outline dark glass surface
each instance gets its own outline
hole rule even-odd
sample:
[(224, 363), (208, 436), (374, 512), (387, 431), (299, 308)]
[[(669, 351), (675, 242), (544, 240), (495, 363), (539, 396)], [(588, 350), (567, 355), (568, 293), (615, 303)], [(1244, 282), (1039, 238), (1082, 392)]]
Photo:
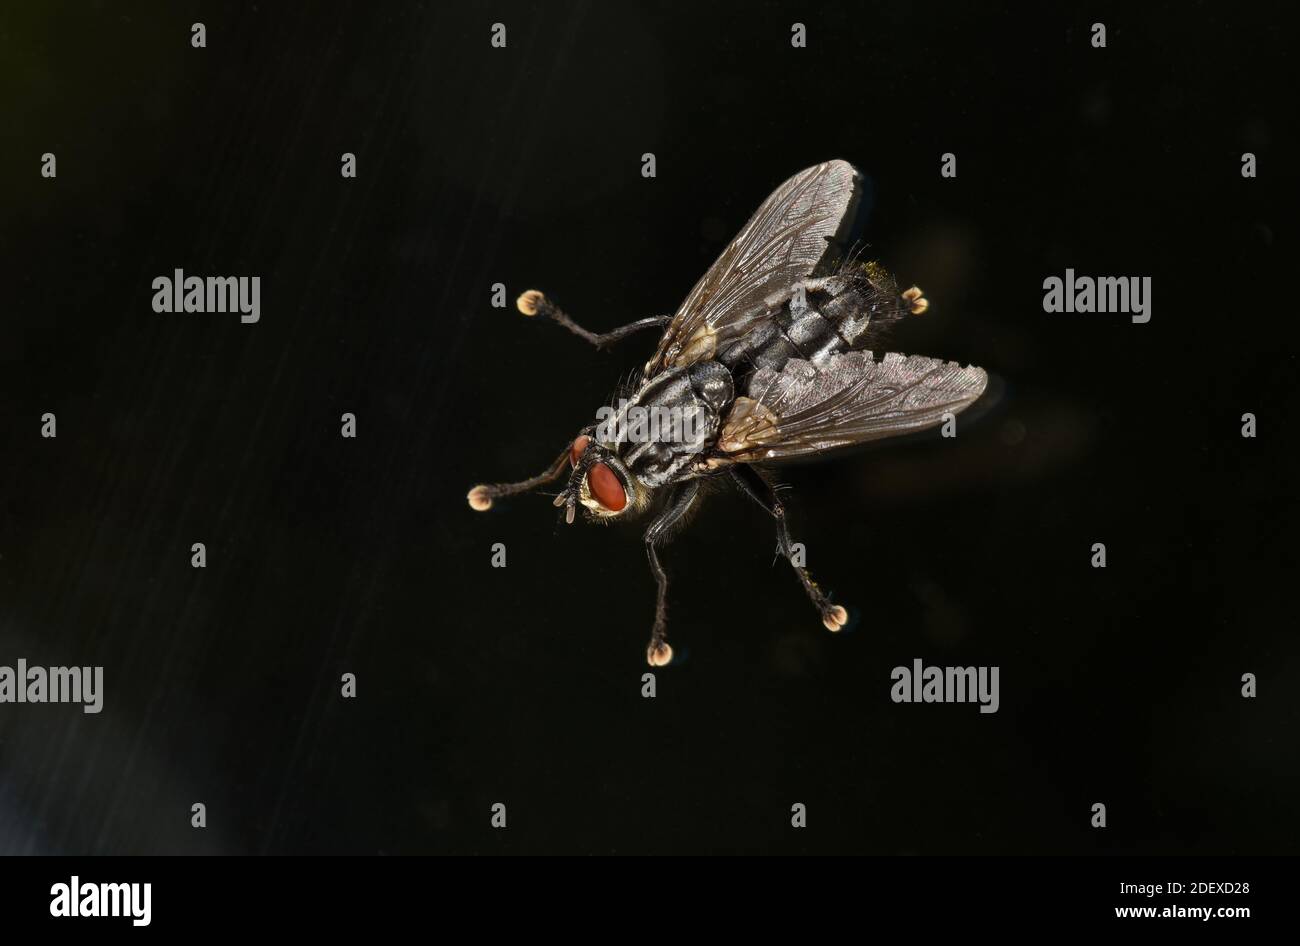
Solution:
[[(1267, 6), (1162, 4), (1107, 14), (1108, 48), (1090, 47), (1091, 14), (952, 4), (882, 11), (863, 4), (501, 5), (470, 11), (430, 2), (400, 12), (370, 4), (189, 8), (44, 4), (1, 12), (5, 300), (0, 317), (0, 663), (104, 665), (105, 709), (0, 704), (0, 851), (11, 853), (858, 852), (891, 853), (1294, 852), (1297, 818), (1293, 397), (1296, 335), (1282, 277), (1280, 190), (1291, 173), (1279, 140), (1293, 108), (1279, 65), (1287, 35)], [(593, 331), (674, 309), (760, 200), (797, 169), (839, 156), (871, 177), (871, 254), (928, 293), (931, 311), (895, 333), (891, 349), (973, 362), (1001, 379), (1001, 396), (949, 441), (923, 436), (783, 472), (794, 530), (819, 581), (861, 616), (853, 634), (829, 635), (781, 561), (769, 523), (741, 496), (717, 497), (663, 556), (673, 576), (669, 634), (679, 656), (649, 701), (640, 692), (655, 592), (636, 527), (564, 527), (545, 497), (521, 497), (480, 516), (465, 506), (470, 485), (536, 474), (654, 348), (652, 333), (600, 354), (562, 331), (490, 306), (491, 285), (543, 289)], [(919, 657), (932, 664), (1000, 666), (1001, 710), (891, 703), (890, 669)], [(152, 312), (151, 280), (173, 271), (262, 277), (262, 318)], [(1080, 274), (1152, 277), (1152, 319), (1043, 312), (1042, 281), (1070, 267)], [(340, 153), (357, 154), (358, 179), (340, 178)], [(339, 437), (341, 413), (357, 414), (358, 439)], [(38, 436), (43, 412), (57, 413), (58, 439)], [(809, 48), (791, 49), (791, 23), (807, 24)], [(207, 543), (207, 569), (190, 568), (190, 544)], [(492, 22), (507, 24), (508, 48), (490, 48)], [(1242, 413), (1258, 415), (1259, 438), (1240, 437)], [(508, 829), (489, 827), (493, 803), (508, 805)], [(793, 803), (808, 805), (808, 829), (789, 827)], [(1109, 827), (1089, 827), (1092, 803), (1107, 804)], [(190, 48), (194, 20), (206, 22), (208, 48)], [(958, 177), (940, 177), (941, 153), (957, 154)], [(45, 151), (57, 153), (58, 178), (39, 177)], [(1240, 176), (1245, 151), (1258, 154), (1259, 178)], [(341, 699), (339, 678), (356, 673), (358, 698)], [(208, 828), (190, 828), (192, 803), (207, 805)], [(1244, 672), (1258, 674), (1258, 698), (1240, 697)], [(1108, 567), (1090, 567), (1092, 543), (1106, 543)], [(490, 567), (494, 542), (506, 543), (508, 567)], [(641, 178), (643, 153), (656, 154), (657, 178)]]

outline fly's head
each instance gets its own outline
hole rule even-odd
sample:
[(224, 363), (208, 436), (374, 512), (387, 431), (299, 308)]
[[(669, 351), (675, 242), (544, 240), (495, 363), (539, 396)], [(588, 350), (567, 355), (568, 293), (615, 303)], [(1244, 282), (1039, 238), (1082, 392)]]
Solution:
[(570, 449), (571, 474), (567, 486), (555, 499), (555, 506), (566, 509), (566, 521), (572, 524), (578, 503), (586, 508), (589, 518), (598, 521), (609, 521), (635, 513), (647, 505), (649, 491), (639, 484), (623, 462), (613, 451), (596, 441), (591, 432), (584, 432), (575, 439)]

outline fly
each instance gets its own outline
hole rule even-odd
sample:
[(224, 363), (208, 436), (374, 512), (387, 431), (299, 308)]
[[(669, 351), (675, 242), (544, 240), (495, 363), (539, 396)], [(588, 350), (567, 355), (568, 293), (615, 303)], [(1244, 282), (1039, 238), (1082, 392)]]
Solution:
[(475, 486), (466, 497), (474, 510), (487, 511), (497, 498), (524, 493), (566, 478), (555, 504), (572, 524), (578, 505), (588, 520), (602, 522), (651, 516), (643, 541), (657, 585), (656, 613), (646, 654), (650, 666), (665, 666), (673, 657), (666, 636), (667, 577), (659, 552), (698, 507), (708, 486), (728, 482), (749, 496), (774, 520), (779, 547), (829, 631), (842, 630), (848, 619), (846, 608), (831, 601), (794, 557), (783, 502), (762, 469), (780, 462), (935, 426), (973, 403), (984, 392), (988, 378), (982, 368), (889, 352), (878, 358), (864, 346), (879, 340), (881, 331), (905, 316), (923, 313), (929, 304), (916, 286), (900, 292), (881, 265), (853, 260), (831, 265), (829, 248), (850, 221), (861, 191), (861, 177), (853, 166), (838, 159), (812, 167), (787, 180), (762, 205), (697, 284), (674, 315), (649, 317), (599, 335), (581, 327), (538, 290), (525, 291), (516, 302), (521, 313), (554, 321), (599, 348), (649, 327), (664, 329), (658, 345), (628, 397), (577, 433), (544, 472), (522, 482)]

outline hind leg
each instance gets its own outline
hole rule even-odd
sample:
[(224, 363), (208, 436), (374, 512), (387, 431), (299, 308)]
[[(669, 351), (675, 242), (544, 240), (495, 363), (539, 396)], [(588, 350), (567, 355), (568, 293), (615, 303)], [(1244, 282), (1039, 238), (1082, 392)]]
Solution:
[(785, 515), (785, 509), (774, 488), (748, 466), (743, 464), (732, 468), (731, 473), (734, 481), (774, 519), (776, 524), (779, 550), (790, 563), (806, 594), (821, 615), (824, 626), (833, 632), (841, 630), (848, 621), (848, 613), (843, 606), (833, 604), (814, 581), (806, 568), (794, 563), (792, 551), (793, 545)]

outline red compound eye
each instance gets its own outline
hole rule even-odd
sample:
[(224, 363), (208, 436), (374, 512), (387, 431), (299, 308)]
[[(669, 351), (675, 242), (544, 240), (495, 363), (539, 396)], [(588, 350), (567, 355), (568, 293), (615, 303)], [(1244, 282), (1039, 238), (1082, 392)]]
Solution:
[(590, 441), (588, 436), (583, 435), (575, 439), (570, 450), (570, 456), (571, 466), (576, 467), (579, 460), (587, 448)]
[(593, 497), (604, 507), (613, 512), (618, 512), (624, 509), (627, 502), (626, 493), (614, 472), (605, 463), (596, 463), (591, 468), (588, 474), (588, 484)]

